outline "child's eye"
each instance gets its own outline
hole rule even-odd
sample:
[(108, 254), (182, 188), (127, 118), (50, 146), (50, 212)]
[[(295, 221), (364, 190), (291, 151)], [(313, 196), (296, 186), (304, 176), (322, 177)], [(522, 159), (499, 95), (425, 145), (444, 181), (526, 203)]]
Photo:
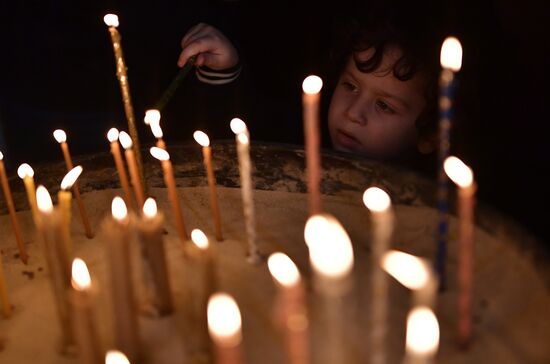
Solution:
[(386, 113), (393, 114), (396, 112), (387, 104), (383, 101), (379, 100), (377, 101), (376, 102), (376, 106), (382, 111)]
[(342, 81), (342, 86), (347, 90), (353, 92), (358, 90), (358, 87), (352, 83), (347, 81)]

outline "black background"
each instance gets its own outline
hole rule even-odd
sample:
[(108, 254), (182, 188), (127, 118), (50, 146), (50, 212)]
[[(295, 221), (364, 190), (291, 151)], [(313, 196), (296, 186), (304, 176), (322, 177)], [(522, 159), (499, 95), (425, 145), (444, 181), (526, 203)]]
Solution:
[[(153, 137), (141, 122), (145, 110), (154, 104), (178, 71), (176, 63), (180, 50), (180, 39), (190, 27), (202, 20), (221, 29), (238, 47), (245, 65), (243, 76), (236, 84), (216, 87), (201, 85), (191, 76), (186, 79), (163, 112), (162, 124), (168, 143), (190, 140), (193, 130), (201, 128), (214, 139), (232, 137), (227, 122), (236, 115), (248, 122), (254, 139), (301, 144), (303, 139), (301, 124), (301, 80), (310, 73), (322, 73), (331, 38), (331, 26), (336, 16), (345, 11), (351, 0), (323, 2), (301, 1), (157, 1), (153, 2), (121, 1), (19, 1), (1, 2), (0, 108), (1, 146), (8, 168), (12, 174), (20, 162), (36, 163), (61, 160), (59, 149), (51, 134), (54, 129), (63, 128), (67, 133), (73, 154), (107, 151), (106, 131), (113, 126), (126, 129), (109, 32), (103, 21), (103, 15), (112, 11), (118, 15), (133, 102), (142, 144), (152, 143)], [(464, 47), (463, 69), (458, 75), (460, 82), (455, 106), (457, 118), (453, 133), (452, 151), (473, 167), (479, 186), (479, 199), (510, 215), (541, 237), (548, 240), (547, 217), (550, 155), (547, 142), (548, 66), (548, 30), (545, 24), (548, 7), (543, 0), (505, 1), (433, 1), (436, 11), (422, 16), (441, 16), (444, 33), (458, 35)]]

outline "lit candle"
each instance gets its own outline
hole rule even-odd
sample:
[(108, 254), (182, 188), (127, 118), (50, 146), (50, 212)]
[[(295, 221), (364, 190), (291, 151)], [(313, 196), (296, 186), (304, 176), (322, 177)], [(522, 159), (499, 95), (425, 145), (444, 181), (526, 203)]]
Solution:
[(133, 142), (129, 135), (126, 132), (122, 131), (119, 134), (119, 140), (125, 150), (125, 155), (128, 166), (129, 171), (131, 180), (136, 198), (138, 205), (142, 207), (145, 202), (145, 197), (143, 188), (139, 174), (138, 166), (134, 152), (132, 149)]
[(454, 183), (459, 186), (458, 198), (459, 200), (459, 221), (458, 284), (459, 289), (458, 310), (458, 335), (460, 344), (464, 347), (468, 345), (470, 341), (472, 329), (472, 313), (473, 257), (474, 231), (474, 209), (476, 185), (474, 181), (472, 170), (459, 159), (452, 156), (446, 159), (444, 163), (445, 172)]
[(100, 346), (95, 319), (94, 303), (93, 300), (95, 296), (92, 291), (91, 280), (88, 269), (84, 261), (76, 257), (72, 263), (72, 285), (73, 289), (69, 298), (71, 302), (75, 337), (79, 352), (79, 357), (80, 363), (87, 364), (99, 364), (102, 360), (102, 353)]
[(157, 140), (156, 145), (159, 148), (166, 150), (166, 146), (163, 137), (163, 132), (160, 126), (160, 120), (161, 116), (159, 110), (151, 109), (146, 111), (144, 122), (147, 125), (149, 125), (154, 136)]
[(302, 103), (303, 105), (303, 113), (304, 131), (306, 150), (306, 166), (308, 178), (308, 194), (309, 212), (310, 216), (320, 213), (322, 209), (321, 205), (320, 192), (321, 171), (320, 146), (319, 117), (320, 92), (323, 84), (321, 78), (312, 75), (305, 78), (302, 85), (303, 93)]
[(216, 239), (219, 241), (223, 241), (223, 239), (220, 214), (216, 189), (216, 181), (212, 165), (211, 156), (211, 150), (209, 137), (205, 133), (201, 131), (195, 131), (193, 135), (198, 144), (202, 145), (202, 151), (203, 155), (204, 163), (207, 173), (207, 178), (210, 191), (210, 200), (212, 212), (214, 220), (215, 231)]
[(372, 229), (372, 241), (371, 245), (372, 257), (372, 272), (371, 276), (372, 288), (371, 334), (371, 359), (372, 363), (386, 363), (386, 356), (385, 340), (387, 329), (388, 286), (387, 277), (380, 265), (383, 254), (387, 251), (390, 245), (394, 221), (394, 216), (391, 206), (391, 201), (389, 195), (384, 191), (377, 187), (370, 187), (363, 193), (363, 201), (366, 207), (371, 211)]
[(121, 186), (124, 192), (125, 200), (126, 205), (131, 209), (133, 209), (133, 201), (132, 197), (129, 183), (124, 164), (121, 154), (119, 144), (119, 131), (115, 128), (111, 128), (107, 134), (107, 139), (109, 140), (111, 148), (111, 152), (113, 156), (116, 168), (118, 173)]
[(248, 245), (248, 254), (247, 259), (252, 263), (258, 263), (262, 260), (256, 244), (256, 235), (254, 206), (252, 194), (251, 165), (249, 147), (250, 142), (248, 130), (245, 123), (241, 119), (233, 118), (230, 124), (231, 130), (235, 133), (236, 137), (237, 150), (239, 166), (243, 207)]
[[(146, 186), (140, 149), (138, 134), (135, 121), (135, 117), (130, 94), (127, 72), (122, 49), (120, 33), (116, 29), (119, 24), (118, 16), (114, 14), (108, 14), (104, 16), (104, 22), (109, 28), (115, 57), (117, 77), (119, 81), (123, 103), (133, 147), (133, 151), (135, 155), (137, 173), (141, 182), (142, 186)], [(142, 206), (143, 202), (138, 204)]]
[(434, 362), (434, 358), (437, 352), (439, 344), (439, 325), (436, 317), (431, 308), (424, 306), (412, 308), (407, 318), (406, 341), (406, 357), (403, 363), (410, 364), (426, 364)]
[(27, 195), (28, 201), (31, 211), (35, 227), (38, 223), (38, 211), (36, 201), (36, 195), (34, 179), (34, 171), (30, 165), (26, 163), (22, 163), (18, 168), (17, 172), (19, 177), (23, 180)]
[(163, 239), (163, 225), (164, 219), (162, 213), (158, 211), (156, 203), (154, 199), (148, 198), (143, 207), (143, 215), (137, 228), (139, 237), (144, 251), (143, 258), (146, 272), (145, 276), (151, 278), (146, 280), (149, 293), (149, 302), (157, 315), (165, 315), (170, 314), (173, 310), (173, 303), (169, 280), (165, 249)]
[[(83, 225), (85, 230), (85, 234), (89, 239), (93, 238), (92, 230), (90, 225), (85, 207), (81, 198), (77, 182), (75, 182), (73, 186), (73, 190), (76, 202), (79, 209), (80, 214)], [(57, 142), (60, 144), (65, 161), (68, 172), (74, 167), (70, 154), (67, 142), (66, 143), (67, 138), (66, 134), (62, 129), (58, 129), (53, 132), (53, 135)]]
[(268, 259), (268, 268), (275, 282), (279, 289), (278, 297), (276, 301), (276, 322), (285, 333), (285, 343), (287, 351), (287, 362), (291, 364), (304, 364), (309, 363), (309, 346), (307, 334), (308, 324), (308, 319), (305, 306), (305, 294), (300, 274), (296, 266), (288, 256), (282, 253), (274, 253)]
[(212, 340), (215, 345), (216, 359), (216, 364), (238, 364), (243, 362), (241, 348), (242, 335), (241, 330), (241, 315), (238, 307), (234, 299), (226, 293), (216, 293), (209, 298), (207, 309), (207, 315), (209, 332)]
[(462, 48), (460, 42), (455, 37), (450, 37), (444, 40), (441, 50), (440, 59), (442, 70), (439, 83), (440, 91), (439, 106), (440, 110), (439, 133), (439, 144), (438, 159), (439, 167), (437, 196), (439, 213), (438, 240), (436, 262), (436, 268), (439, 278), (441, 289), (445, 289), (446, 279), (446, 269), (445, 265), (447, 253), (448, 205), (448, 182), (443, 169), (444, 160), (449, 156), (450, 144), (450, 134), (452, 114), (452, 102), (454, 91), (454, 73), (460, 70), (462, 61)]
[(37, 205), (40, 215), (39, 231), (43, 239), (43, 247), (50, 278), (51, 285), (57, 310), (61, 328), (61, 345), (60, 350), (63, 352), (69, 352), (74, 342), (71, 315), (66, 293), (71, 287), (70, 283), (69, 258), (66, 254), (66, 250), (61, 241), (61, 218), (58, 211), (54, 210), (50, 194), (44, 186), (40, 185), (36, 191), (37, 201)]
[(344, 312), (347, 312), (344, 303), (344, 298), (352, 286), (351, 274), (354, 259), (353, 250), (350, 239), (343, 227), (334, 216), (327, 214), (318, 214), (310, 217), (307, 221), (304, 232), (304, 237), (309, 250), (309, 259), (314, 272), (313, 279), (314, 287), (319, 296), (319, 306), (323, 309), (321, 316), (325, 322), (324, 334), (325, 340), (323, 344), (324, 354), (320, 355), (324, 363), (340, 363), (347, 362), (346, 356), (347, 352), (344, 326)]
[(173, 211), (176, 226), (181, 242), (185, 242), (188, 238), (188, 236), (184, 221), (179, 199), (177, 194), (177, 190), (169, 154), (166, 150), (157, 147), (153, 147), (149, 149), (152, 156), (160, 161), (163, 169), (164, 178), (165, 184), (168, 190), (168, 196), (172, 206), (172, 213)]
[(58, 193), (58, 203), (62, 221), (61, 227), (62, 229), (62, 235), (63, 245), (66, 250), (66, 254), (69, 259), (72, 255), (72, 242), (70, 236), (71, 210), (72, 194), (70, 190), (84, 169), (80, 165), (72, 169), (66, 174), (61, 183), (60, 189)]
[(0, 259), (0, 300), (2, 304), (2, 312), (5, 318), (11, 316), (12, 309), (11, 304), (9, 298), (6, 282), (5, 280), (3, 264), (2, 259)]
[(23, 240), (14, 206), (10, 188), (7, 177), (3, 161), (3, 154), (4, 153), (0, 152), (0, 178), (4, 195), (10, 218), (10, 220), (16, 239), (19, 251), (20, 258), (25, 265), (28, 261), (28, 256), (26, 250), (25, 244)]
[(199, 229), (193, 229), (191, 233), (191, 239), (195, 248), (193, 253), (189, 256), (193, 256), (202, 267), (204, 279), (204, 299), (202, 303), (206, 303), (208, 298), (215, 290), (217, 285), (215, 271), (215, 256), (214, 249), (211, 245), (206, 235)]
[(112, 218), (105, 218), (103, 225), (103, 229), (106, 235), (105, 239), (107, 251), (106, 255), (110, 271), (111, 285), (111, 293), (113, 312), (113, 316), (115, 339), (115, 346), (124, 351), (133, 361), (137, 361), (140, 356), (140, 349), (139, 330), (136, 309), (136, 305), (132, 280), (132, 269), (130, 259), (130, 237), (129, 220), (126, 207), (122, 198), (116, 196), (112, 202)]
[(105, 360), (105, 364), (130, 364), (130, 362), (127, 358), (122, 352), (115, 350), (109, 350), (106, 354)]

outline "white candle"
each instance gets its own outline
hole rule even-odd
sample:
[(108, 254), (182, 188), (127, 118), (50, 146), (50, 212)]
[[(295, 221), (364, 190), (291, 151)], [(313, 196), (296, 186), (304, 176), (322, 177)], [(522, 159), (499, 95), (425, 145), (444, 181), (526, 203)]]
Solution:
[(248, 245), (248, 254), (247, 258), (249, 262), (257, 264), (261, 261), (261, 257), (257, 247), (256, 238), (255, 216), (253, 199), (252, 194), (251, 165), (249, 147), (250, 142), (249, 133), (245, 123), (241, 119), (233, 118), (230, 124), (231, 130), (235, 133), (236, 137), (237, 150), (241, 184), (241, 189)]
[(418, 306), (411, 310), (407, 318), (406, 341), (406, 353), (405, 364), (426, 364), (433, 363), (435, 355), (437, 352), (439, 344), (439, 326), (438, 321), (431, 308), (424, 306)]
[(371, 332), (371, 361), (376, 364), (386, 362), (386, 344), (385, 340), (387, 328), (388, 286), (387, 276), (381, 268), (380, 263), (383, 255), (389, 248), (393, 229), (394, 217), (391, 207), (391, 201), (388, 194), (378, 187), (371, 187), (366, 190), (363, 195), (363, 201), (366, 207), (371, 211), (372, 227), (372, 241), (371, 245), (372, 259), (372, 272), (371, 277), (372, 289)]
[(474, 217), (474, 210), (476, 185), (474, 181), (472, 170), (459, 159), (452, 156), (446, 159), (444, 165), (445, 172), (449, 177), (459, 188), (458, 196), (459, 224), (458, 265), (458, 271), (457, 280), (459, 289), (458, 308), (458, 334), (460, 345), (465, 347), (470, 343), (472, 328), (472, 309), (473, 271)]
[(238, 364), (243, 362), (241, 348), (242, 335), (241, 328), (241, 315), (238, 307), (235, 301), (230, 295), (223, 293), (216, 293), (209, 298), (207, 309), (207, 315), (209, 332), (212, 340), (215, 345), (216, 359), (216, 364)]
[(308, 178), (308, 194), (309, 210), (310, 216), (322, 212), (320, 193), (321, 171), (320, 145), (319, 116), (320, 92), (323, 84), (321, 78), (313, 75), (305, 78), (302, 85), (303, 91), (303, 96), (302, 100), (303, 108), (303, 115), (306, 157), (306, 166)]

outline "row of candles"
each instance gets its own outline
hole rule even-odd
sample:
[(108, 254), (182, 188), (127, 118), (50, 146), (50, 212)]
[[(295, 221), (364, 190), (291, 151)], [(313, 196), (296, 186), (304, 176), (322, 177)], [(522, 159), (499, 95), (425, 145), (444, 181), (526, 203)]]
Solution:
[[(437, 280), (426, 261), (405, 253), (389, 250), (393, 220), (388, 196), (381, 189), (371, 188), (364, 193), (364, 203), (372, 212), (373, 221), (372, 324), (372, 356), (374, 362), (384, 363), (387, 307), (386, 298), (387, 284), (385, 271), (407, 287), (415, 290), (415, 306), (409, 317), (407, 333), (407, 352), (412, 361), (421, 361), (434, 355), (437, 349), (438, 333), (437, 321), (433, 312)], [(343, 294), (353, 262), (353, 251), (346, 233), (335, 218), (322, 212), (320, 193), (319, 117), (319, 97), (323, 82), (316, 76), (309, 76), (303, 83), (303, 99), (307, 173), (310, 218), (305, 229), (305, 239), (309, 249), (311, 263), (316, 273), (314, 281), (316, 289), (327, 299), (326, 314), (332, 324), (328, 349), (330, 361), (335, 362), (343, 355), (337, 320), (337, 297)], [(70, 202), (73, 194), (77, 202), (87, 238), (94, 237), (75, 182), (82, 169), (73, 168), (64, 131), (57, 130), (54, 134), (62, 149), (70, 181), (63, 184), (59, 197), (60, 218), (43, 217), (53, 211), (50, 198), (41, 208), (32, 196), (48, 195), (40, 186), (35, 195), (31, 168), (19, 174), (24, 181), (34, 219), (46, 243), (52, 238), (45, 226), (59, 224), (61, 244), (48, 252), (55, 296), (62, 301), (57, 305), (67, 339), (71, 337), (66, 304), (62, 303), (63, 288), (70, 276), (67, 262), (71, 254), (68, 224), (70, 217)], [(113, 218), (104, 225), (122, 240), (128, 225), (127, 206), (133, 208), (130, 186), (130, 181), (139, 207), (144, 206), (142, 219), (160, 219), (153, 200), (146, 200), (136, 134), (131, 136), (111, 128), (108, 138), (125, 197), (113, 200)], [(471, 170), (456, 157), (448, 157), (443, 164), (447, 175), (460, 187), (459, 312), (459, 335), (463, 344), (469, 341), (471, 329), (471, 287), (474, 183)], [(299, 273), (288, 256), (274, 255), (268, 261), (269, 268), (285, 294), (288, 307), (280, 312), (292, 313), (296, 318), (286, 320), (289, 331), (287, 344), (289, 356), (294, 364), (307, 362), (306, 339), (300, 331), (305, 331), (304, 305), (295, 303), (303, 300), (304, 292), (296, 293), (295, 285), (301, 286)], [(119, 274), (113, 274), (115, 302), (125, 302), (126, 307), (118, 309), (120, 321), (127, 322), (118, 328), (118, 346), (133, 357), (137, 357), (136, 321), (133, 317), (131, 284), (127, 283), (129, 264), (119, 264), (127, 258), (127, 248), (122, 244), (110, 253)], [(250, 136), (245, 124), (239, 119), (234, 119), (230, 125), (236, 136), (244, 213), (248, 245), (248, 260), (256, 264), (261, 261), (256, 245), (249, 150)], [(151, 148), (150, 153), (161, 162), (177, 231), (182, 242), (189, 240), (178, 198), (169, 155), (164, 145), (159, 111), (150, 110), (145, 118), (157, 140), (156, 147)], [(156, 223), (145, 239), (157, 241), (157, 251), (150, 253), (156, 263), (150, 263), (155, 279), (158, 312), (171, 312), (170, 288), (167, 279), (164, 252), (158, 250), (158, 240), (162, 241), (162, 223)], [(208, 137), (198, 130), (193, 136), (202, 147), (210, 191), (211, 204), (217, 240), (223, 239)], [(442, 84), (449, 86), (449, 74), (460, 69), (461, 55), (460, 43), (454, 38), (446, 40), (442, 48)], [(118, 19), (107, 21), (112, 36), (117, 68), (127, 114), (132, 111), (119, 36), (116, 30)], [(230, 297), (214, 295), (208, 306), (208, 322), (213, 339), (221, 349), (224, 345), (216, 337), (230, 336), (234, 344), (240, 341), (234, 338), (241, 317), (224, 321), (234, 323), (234, 328), (218, 335), (215, 326), (215, 308), (220, 306), (217, 302), (231, 302)], [(26, 263), (28, 258), (20, 234), (3, 164), (0, 157), (0, 176), (22, 261)], [(97, 363), (97, 345), (93, 335), (88, 332), (79, 335), (83, 352)], [(0, 293), (4, 315), (9, 317), (11, 309), (0, 260)], [(278, 261), (284, 274), (296, 273), (291, 284), (285, 284), (285, 278), (278, 278), (271, 261)], [(226, 359), (235, 355), (234, 345), (228, 345), (234, 348), (229, 352), (219, 349), (220, 362), (239, 362), (240, 359)], [(441, 123), (446, 125), (450, 118), (443, 111), (451, 108), (451, 98), (445, 94), (440, 103), (445, 118)], [(122, 144), (130, 176), (128, 181), (117, 141)], [(86, 290), (77, 284), (78, 278), (72, 275), (74, 291)], [(81, 260), (75, 260), (74, 266), (85, 266)], [(83, 319), (86, 315), (74, 315)], [(197, 238), (192, 241), (205, 241)]]

